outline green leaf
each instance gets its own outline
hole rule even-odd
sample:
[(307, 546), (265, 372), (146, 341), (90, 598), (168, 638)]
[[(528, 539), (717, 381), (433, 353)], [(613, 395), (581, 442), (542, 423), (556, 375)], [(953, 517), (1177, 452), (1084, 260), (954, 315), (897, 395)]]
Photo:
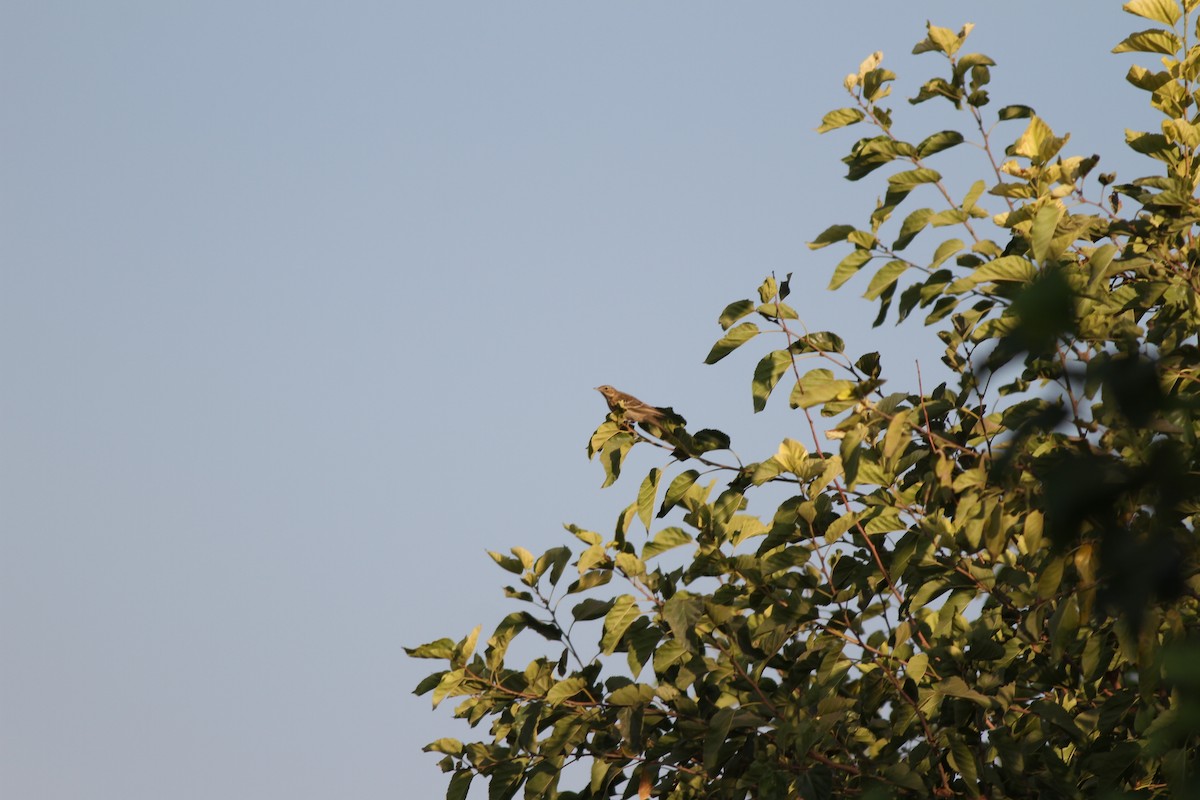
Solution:
[(961, 89), (953, 85), (939, 76), (931, 79), (921, 86), (917, 96), (908, 101), (914, 105), (939, 97), (942, 97), (949, 100), (959, 107), (961, 103), (963, 93)]
[(857, 229), (851, 225), (833, 225), (828, 228), (819, 235), (812, 242), (808, 243), (808, 247), (813, 250), (819, 249), (834, 243), (846, 240), (848, 236)]
[(928, 208), (921, 208), (910, 213), (903, 222), (898, 237), (892, 246), (893, 251), (903, 250), (927, 224), (934, 212)]
[(969, 795), (974, 796), (980, 796), (977, 788), (978, 780), (978, 769), (973, 755), (969, 747), (959, 737), (953, 736), (950, 743), (950, 751), (947, 755), (947, 760), (952, 769), (960, 775), (967, 786)]
[(605, 471), (606, 478), (601, 487), (606, 487), (613, 484), (618, 478), (625, 458), (636, 440), (633, 434), (628, 432), (622, 432), (614, 435), (606, 441), (600, 453), (600, 459)]
[(456, 645), (455, 649), (454, 658), (455, 664), (462, 664), (469, 660), (474, 652), (479, 633), (481, 629), (482, 625), (478, 625), (465, 637)]
[(684, 590), (673, 595), (663, 606), (662, 614), (675, 638), (682, 641), (687, 641), (689, 637), (695, 635), (695, 626), (703, 614), (704, 608), (704, 601), (702, 597), (691, 595)]
[(633, 554), (628, 552), (618, 552), (614, 559), (616, 568), (620, 570), (623, 574), (631, 578), (639, 578), (644, 577), (646, 570), (644, 562), (639, 558)]
[(959, 676), (952, 676), (940, 682), (935, 687), (938, 692), (944, 695), (970, 700), (981, 707), (987, 709), (993, 708), (996, 704), (993, 699), (969, 687), (965, 681)]
[(786, 304), (774, 300), (773, 302), (762, 304), (755, 309), (758, 313), (767, 318), (772, 320), (785, 319), (799, 319), (798, 315), (794, 309)]
[(584, 691), (587, 687), (587, 681), (580, 677), (572, 677), (558, 682), (546, 693), (545, 701), (551, 705), (557, 705), (567, 700)]
[(688, 449), (689, 454), (694, 456), (715, 450), (729, 449), (731, 444), (730, 436), (721, 431), (707, 428), (696, 432), (692, 437), (691, 445)]
[(826, 543), (832, 544), (840, 539), (843, 535), (857, 524), (859, 520), (859, 516), (857, 512), (852, 511), (842, 515), (829, 524), (825, 531), (824, 536)]
[(1036, 212), (1031, 230), (1031, 249), (1034, 259), (1039, 262), (1043, 263), (1059, 254), (1051, 247), (1059, 223), (1065, 213), (1065, 209), (1056, 203), (1048, 203)]
[(1033, 281), (1037, 274), (1037, 268), (1024, 257), (1011, 255), (1001, 257), (986, 263), (971, 274), (954, 282), (945, 290), (949, 293), (959, 293), (967, 291), (977, 285), (988, 282), (1004, 282), (1008, 281), (1027, 283)]
[(700, 475), (695, 469), (689, 469), (676, 476), (668, 487), (661, 507), (657, 516), (662, 518), (676, 505), (684, 498)]
[(985, 264), (976, 270), (972, 277), (981, 283), (986, 281), (997, 282), (1013, 281), (1023, 283), (1031, 282), (1037, 276), (1037, 268), (1022, 256), (1003, 256)]
[(755, 370), (752, 385), (753, 408), (756, 413), (764, 409), (768, 398), (783, 374), (791, 365), (791, 356), (787, 350), (778, 350), (769, 353), (761, 359)]
[(446, 800), (466, 800), (474, 774), (472, 770), (463, 770), (457, 770), (450, 780), (446, 796)]
[(1056, 557), (1049, 560), (1043, 567), (1037, 582), (1037, 594), (1039, 598), (1047, 599), (1053, 596), (1057, 590), (1061, 582), (1064, 570), (1064, 558)]
[(1030, 710), (1047, 721), (1052, 723), (1065, 732), (1075, 741), (1080, 741), (1083, 737), (1083, 733), (1076, 723), (1071, 713), (1052, 700), (1039, 700), (1030, 705)]
[(754, 322), (746, 322), (738, 325), (731, 330), (714, 345), (705, 360), (706, 364), (715, 364), (743, 344), (756, 336), (761, 331)]
[(626, 594), (618, 597), (615, 602), (613, 607), (605, 617), (603, 628), (603, 635), (600, 643), (602, 652), (606, 655), (611, 655), (616, 649), (620, 642), (621, 638), (629, 627), (641, 614), (635, 598), (631, 595)]
[(917, 145), (917, 154), (921, 159), (963, 143), (964, 139), (961, 133), (951, 130), (944, 130), (929, 136)]
[(845, 257), (836, 267), (828, 288), (832, 290), (837, 289), (857, 273), (872, 257), (871, 251), (863, 249), (856, 249)]
[(608, 698), (609, 703), (616, 706), (627, 707), (644, 705), (652, 701), (654, 697), (654, 687), (645, 684), (631, 683), (613, 691)]
[(443, 674), (439, 682), (432, 695), (432, 704), (435, 709), (446, 697), (463, 693), (460, 688), (465, 679), (465, 677), (462, 670), (456, 670), (451, 672), (447, 672)]
[(965, 196), (962, 204), (962, 208), (968, 211), (973, 208), (980, 197), (986, 189), (986, 183), (982, 180), (977, 180), (972, 185)]
[(1095, 250), (1088, 261), (1089, 273), (1088, 291), (1095, 291), (1104, 279), (1108, 277), (1109, 267), (1118, 251), (1116, 247), (1110, 243), (1106, 243)]
[(776, 278), (772, 275), (767, 277), (759, 287), (758, 292), (762, 303), (766, 303), (771, 300), (775, 299), (779, 293), (780, 288)]
[(942, 177), (940, 173), (935, 170), (927, 168), (919, 168), (894, 174), (888, 178), (889, 189), (893, 191), (909, 191), (921, 185), (940, 181)]
[(535, 565), (534, 571), (539, 577), (550, 567), (550, 584), (556, 586), (571, 556), (571, 550), (564, 546), (548, 549)]
[(662, 553), (692, 541), (692, 537), (679, 527), (669, 527), (661, 530), (655, 535), (654, 539), (643, 546), (642, 555), (642, 560), (648, 560)]
[(951, 239), (943, 242), (939, 245), (929, 266), (930, 271), (935, 270), (943, 263), (962, 249), (965, 245), (960, 239)]
[(854, 145), (849, 154), (841, 160), (848, 166), (847, 179), (857, 181), (881, 167), (899, 158), (909, 159), (916, 157), (916, 148), (908, 143), (897, 140), (885, 134), (871, 138), (861, 140)]
[(750, 313), (754, 310), (755, 305), (751, 300), (743, 299), (729, 304), (722, 312), (718, 321), (723, 330), (727, 330), (739, 319)]
[(710, 719), (705, 737), (703, 752), (703, 761), (706, 771), (712, 773), (717, 769), (719, 756), (722, 747), (727, 741), (735, 710), (731, 707), (726, 707), (717, 711)]
[(906, 672), (907, 676), (919, 685), (924, 676), (928, 666), (928, 656), (924, 653), (920, 653), (910, 658), (907, 663)]
[(1133, 33), (1113, 48), (1112, 53), (1137, 52), (1157, 53), (1168, 55), (1172, 55), (1183, 49), (1182, 41), (1173, 32), (1152, 29)]
[(912, 770), (905, 762), (899, 762), (890, 765), (883, 770), (883, 776), (891, 783), (911, 790), (918, 793), (927, 793), (927, 788), (917, 773)]
[(450, 660), (454, 656), (457, 646), (455, 641), (449, 638), (443, 638), (434, 642), (422, 645), (415, 648), (404, 648), (409, 657), (418, 658)]
[(908, 261), (895, 260), (883, 265), (871, 280), (863, 294), (868, 300), (875, 300), (887, 290), (908, 268)]
[(524, 798), (528, 800), (552, 800), (556, 795), (555, 789), (561, 775), (560, 768), (549, 760), (543, 760), (536, 763), (526, 774)]
[(1169, 72), (1152, 72), (1138, 65), (1132, 65), (1126, 76), (1127, 82), (1139, 88), (1152, 93), (1157, 91), (1165, 85), (1174, 79)]
[(414, 689), (413, 694), (417, 696), (422, 696), (435, 688), (440, 684), (441, 680), (446, 673), (440, 672), (429, 675), (422, 679)]
[(847, 399), (851, 394), (855, 385), (851, 380), (835, 379), (831, 371), (824, 369), (816, 369), (808, 372), (798, 381), (791, 394), (790, 405), (794, 408), (810, 408), (835, 399)]
[(499, 565), (508, 572), (519, 575), (524, 571), (525, 567), (520, 559), (489, 550), (488, 555)]
[(653, 664), (655, 672), (661, 675), (672, 665), (687, 658), (692, 652), (686, 641), (676, 638), (671, 638), (663, 642), (657, 647), (653, 656)]
[(862, 452), (860, 448), (865, 435), (865, 428), (860, 425), (845, 432), (840, 444), (839, 450), (843, 466), (843, 473), (847, 488), (853, 489), (857, 481), (859, 463)]
[(659, 480), (662, 472), (657, 468), (652, 468), (643, 481), (639, 489), (637, 503), (638, 515), (647, 531), (649, 530), (653, 516), (653, 510)]
[(1018, 104), (1002, 107), (998, 112), (998, 121), (1005, 121), (1015, 119), (1027, 119), (1034, 116), (1035, 112), (1032, 107)]
[(609, 583), (612, 578), (612, 573), (611, 569), (598, 569), (581, 575), (579, 579), (570, 584), (567, 590), (567, 594), (576, 594)]
[(1011, 147), (1011, 154), (1030, 159), (1035, 164), (1048, 162), (1059, 150), (1067, 139), (1055, 137), (1051, 128), (1039, 117), (1033, 115), (1023, 133)]
[(1178, 4), (1175, 0), (1131, 0), (1122, 6), (1124, 11), (1172, 27), (1180, 20), (1181, 14)]
[(574, 606), (572, 610), (572, 615), (575, 620), (580, 621), (584, 621), (598, 619), (606, 615), (611, 609), (615, 603), (615, 599), (602, 600), (594, 598), (587, 598)]
[(954, 34), (950, 29), (927, 23), (927, 35), (925, 39), (914, 46), (912, 54), (920, 54), (926, 52), (940, 52), (947, 55), (953, 55), (961, 45), (961, 39)]
[(457, 739), (448, 737), (444, 737), (427, 744), (422, 748), (424, 752), (437, 752), (450, 755), (460, 755), (463, 751), (463, 745), (461, 741)]
[(526, 759), (516, 759), (509, 761), (500, 761), (489, 774), (488, 793), (488, 800), (512, 800), (520, 786), (524, 773), (524, 766)]
[(633, 625), (626, 635), (625, 640), (627, 655), (627, 662), (632, 677), (637, 678), (647, 661), (651, 658), (664, 635), (660, 627), (650, 624), (648, 619), (643, 617), (638, 624)]
[(821, 125), (816, 129), (818, 133), (824, 133), (839, 128), (855, 124), (862, 120), (865, 115), (860, 109), (854, 108), (842, 108), (830, 112), (824, 115)]
[(828, 331), (818, 331), (800, 336), (790, 347), (791, 352), (798, 354), (813, 352), (838, 353), (843, 353), (845, 348), (844, 340), (836, 334)]

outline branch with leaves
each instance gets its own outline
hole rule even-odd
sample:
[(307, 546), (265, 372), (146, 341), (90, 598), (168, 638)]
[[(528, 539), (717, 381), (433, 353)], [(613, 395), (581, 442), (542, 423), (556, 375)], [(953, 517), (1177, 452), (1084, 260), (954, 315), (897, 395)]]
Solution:
[[(929, 26), (913, 52), (941, 57), (945, 72), (923, 82), (911, 104), (943, 100), (962, 113), (977, 142), (952, 129), (909, 138), (887, 102), (896, 77), (874, 53), (844, 82), (852, 104), (825, 115), (819, 131), (869, 128), (843, 159), (852, 182), (889, 174), (864, 223), (829, 225), (809, 247), (850, 247), (834, 267), (830, 289), (849, 287), (872, 264), (864, 295), (880, 309), (874, 324), (903, 323), (920, 308), (941, 349), (942, 377), (929, 389), (918, 364), (915, 390), (891, 391), (878, 353), (851, 356), (835, 332), (809, 330), (789, 301), (792, 277), (764, 279), (756, 297), (726, 304), (706, 363), (714, 364), (775, 338), (754, 366), (749, 392), (756, 413), (779, 394), (802, 416), (808, 444), (784, 437), (773, 454), (743, 463), (720, 430), (689, 431), (679, 415), (602, 386), (610, 412), (587, 442), (612, 486), (635, 445), (662, 451), (609, 536), (568, 525), (579, 545), (492, 557), (520, 582), (504, 593), (527, 608), (509, 615), (476, 653), (478, 632), (413, 648), (410, 655), (447, 662), (417, 688), (473, 726), (488, 724), (476, 742), (442, 739), (429, 745), (451, 776), (447, 800), (463, 800), (476, 776), (487, 780), (489, 799), (709, 798), (984, 797), (1176, 797), (1196, 793), (1200, 700), (1200, 423), (1200, 255), (1195, 234), (1200, 215), (1198, 0), (1132, 0), (1124, 9), (1155, 27), (1126, 36), (1114, 52), (1155, 54), (1161, 70), (1132, 66), (1128, 78), (1163, 116), (1160, 131), (1127, 133), (1129, 147), (1157, 162), (1159, 172), (1122, 183), (1110, 172), (1091, 177), (1100, 157), (1065, 155), (1068, 139), (1025, 104), (990, 110), (991, 57), (964, 50), (970, 30)], [(965, 143), (976, 145), (981, 175), (959, 199), (936, 167), (940, 154)], [(508, 645), (526, 630), (542, 636), (550, 652), (519, 668), (508, 666)], [(589, 768), (588, 778), (566, 788), (571, 764)]]

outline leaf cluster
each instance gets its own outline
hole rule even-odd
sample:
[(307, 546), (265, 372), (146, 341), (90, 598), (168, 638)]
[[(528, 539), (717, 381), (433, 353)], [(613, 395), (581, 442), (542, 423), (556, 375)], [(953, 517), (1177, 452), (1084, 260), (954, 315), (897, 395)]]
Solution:
[[(755, 411), (784, 395), (807, 439), (783, 438), (774, 454), (744, 464), (720, 430), (638, 432), (609, 415), (587, 444), (613, 484), (633, 446), (661, 448), (665, 462), (649, 471), (609, 537), (568, 525), (581, 547), (492, 555), (519, 582), (505, 592), (525, 608), (506, 617), (478, 654), (475, 633), (414, 648), (409, 654), (447, 662), (417, 688), (439, 702), (461, 697), (454, 714), (489, 731), (479, 742), (442, 739), (429, 745), (451, 775), (448, 799), (463, 798), (476, 775), (487, 779), (489, 798), (729, 798), (1185, 796), (1195, 791), (1200, 723), (1200, 577), (1196, 525), (1200, 504), (1200, 253), (1195, 234), (1200, 217), (1200, 54), (1197, 0), (1132, 0), (1124, 9), (1156, 27), (1129, 35), (1113, 51), (1160, 55), (1161, 71), (1132, 66), (1127, 77), (1163, 116), (1160, 131), (1127, 133), (1129, 147), (1155, 161), (1157, 173), (1122, 182), (1112, 173), (1094, 174), (1100, 157), (1067, 154), (1069, 138), (1024, 104), (988, 111), (991, 58), (964, 50), (970, 25), (956, 32), (930, 24), (913, 53), (940, 56), (944, 72), (925, 81), (911, 103), (944, 100), (964, 115), (964, 128), (902, 138), (887, 103), (895, 77), (876, 52), (843, 82), (851, 103), (824, 116), (820, 131), (868, 127), (843, 160), (850, 180), (883, 179), (883, 194), (861, 224), (832, 224), (809, 247), (843, 247), (829, 287), (840, 290), (867, 271), (866, 298), (879, 306), (875, 325), (919, 315), (940, 341), (944, 381), (889, 392), (879, 354), (851, 355), (835, 332), (808, 332), (789, 300), (792, 276), (764, 279), (756, 297), (727, 304), (707, 364), (763, 342), (749, 386)], [(965, 144), (981, 153), (984, 176), (957, 197), (937, 169), (937, 154)], [(508, 645), (523, 630), (545, 637), (550, 654), (518, 669), (505, 662)], [(572, 764), (585, 766), (589, 778), (571, 789), (560, 785)], [(748, 513), (754, 497), (785, 497), (766, 515)]]

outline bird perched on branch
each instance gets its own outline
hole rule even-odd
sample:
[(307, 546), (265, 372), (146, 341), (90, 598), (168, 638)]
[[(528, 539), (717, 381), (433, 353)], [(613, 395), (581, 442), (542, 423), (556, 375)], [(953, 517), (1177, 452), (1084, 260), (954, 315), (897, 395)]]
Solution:
[(691, 437), (685, 429), (686, 420), (669, 407), (659, 407), (650, 405), (629, 394), (620, 391), (609, 385), (602, 385), (594, 388), (603, 395), (613, 416), (619, 424), (630, 429), (635, 422), (650, 434), (667, 442), (676, 448), (676, 457), (683, 458), (694, 449)]
[(618, 420), (630, 424), (635, 423), (639, 424), (653, 435), (661, 437), (686, 425), (686, 420), (672, 409), (650, 405), (629, 394), (620, 391), (609, 385), (595, 387), (604, 397), (610, 410)]
[(669, 418), (679, 418), (674, 413), (668, 410), (646, 404), (632, 395), (622, 392), (609, 385), (603, 385), (595, 388), (604, 396), (610, 410), (616, 415), (621, 416), (626, 420), (634, 423), (663, 425)]

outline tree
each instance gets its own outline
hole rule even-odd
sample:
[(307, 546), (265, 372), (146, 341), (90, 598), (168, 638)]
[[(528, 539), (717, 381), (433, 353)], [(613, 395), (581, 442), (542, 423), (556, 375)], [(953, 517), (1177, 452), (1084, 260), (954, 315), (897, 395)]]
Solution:
[[(743, 464), (720, 431), (672, 429), (669, 442), (633, 426), (616, 405), (587, 447), (614, 483), (632, 447), (662, 447), (665, 465), (649, 470), (610, 537), (569, 525), (581, 548), (491, 555), (520, 582), (504, 592), (525, 607), (506, 617), (477, 654), (478, 629), (462, 640), (442, 639), (408, 652), (448, 662), (416, 688), (434, 699), (461, 698), (454, 715), (490, 727), (480, 742), (433, 741), (450, 776), (448, 798), (463, 798), (476, 774), (487, 779), (489, 798), (707, 798), (1184, 796), (1197, 793), (1200, 663), (1196, 514), (1200, 509), (1200, 302), (1200, 200), (1200, 50), (1196, 0), (1132, 0), (1124, 8), (1153, 26), (1127, 36), (1114, 51), (1160, 54), (1161, 70), (1131, 67), (1128, 78), (1163, 116), (1160, 132), (1127, 132), (1128, 146), (1158, 162), (1156, 174), (1126, 182), (1094, 171), (1099, 158), (1064, 154), (1067, 140), (1023, 104), (989, 111), (990, 58), (962, 50), (968, 33), (930, 25), (913, 52), (940, 55), (944, 73), (925, 82), (911, 104), (946, 100), (962, 113), (988, 175), (956, 198), (933, 166), (939, 153), (968, 141), (959, 130), (934, 131), (916, 144), (898, 139), (886, 101), (894, 77), (873, 54), (844, 82), (853, 104), (825, 115), (820, 130), (870, 128), (843, 160), (856, 182), (888, 167), (884, 194), (861, 225), (833, 225), (809, 246), (850, 248), (834, 269), (831, 289), (871, 267), (866, 297), (879, 302), (876, 325), (921, 313), (942, 344), (949, 381), (888, 392), (878, 354), (851, 357), (836, 333), (805, 331), (788, 299), (791, 278), (767, 277), (754, 299), (725, 306), (708, 363), (776, 336), (754, 370), (751, 390), (756, 411), (785, 388), (809, 439), (784, 439), (771, 457)], [(524, 630), (545, 636), (550, 652), (520, 669), (505, 663), (507, 645)], [(770, 517), (747, 513), (766, 486), (786, 490)], [(585, 630), (597, 638), (599, 654), (584, 650)], [(651, 535), (640, 547), (632, 534), (640, 524)], [(934, 198), (937, 206), (913, 208), (917, 197)]]

